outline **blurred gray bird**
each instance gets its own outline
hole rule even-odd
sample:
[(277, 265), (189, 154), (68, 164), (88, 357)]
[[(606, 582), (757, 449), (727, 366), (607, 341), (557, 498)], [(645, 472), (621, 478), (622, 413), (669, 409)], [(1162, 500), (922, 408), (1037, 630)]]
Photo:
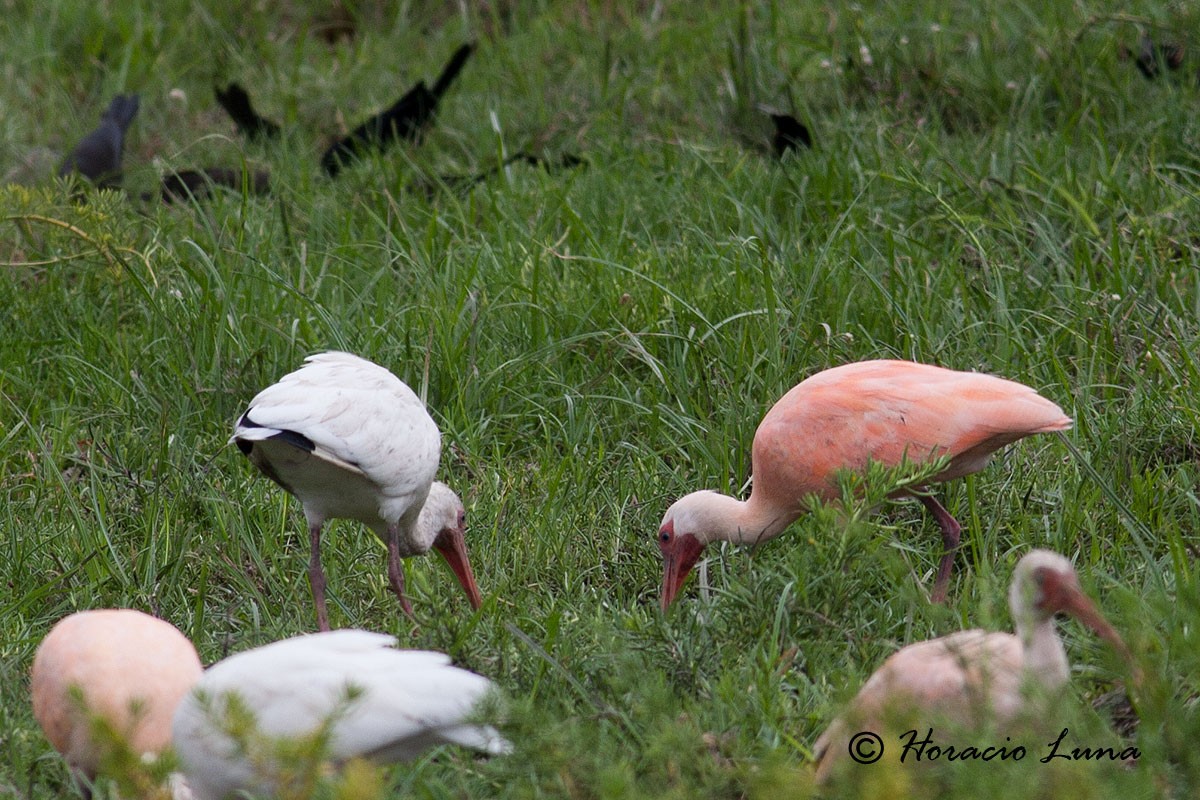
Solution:
[(139, 108), (140, 99), (137, 94), (116, 96), (101, 117), (99, 126), (82, 139), (68, 155), (59, 170), (59, 176), (65, 176), (71, 173), (79, 173), (99, 187), (114, 188), (120, 186), (122, 157), (125, 135)]

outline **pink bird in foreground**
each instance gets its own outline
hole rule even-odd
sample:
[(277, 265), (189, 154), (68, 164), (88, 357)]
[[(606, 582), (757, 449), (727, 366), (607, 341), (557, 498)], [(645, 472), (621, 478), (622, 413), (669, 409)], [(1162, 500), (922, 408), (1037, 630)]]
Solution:
[(1074, 568), (1065, 557), (1045, 550), (1032, 550), (1018, 562), (1010, 587), (1009, 600), (1016, 634), (970, 630), (907, 646), (890, 656), (864, 685), (844, 715), (833, 722), (814, 744), (818, 782), (825, 782), (837, 765), (845, 762), (853, 732), (865, 731), (880, 734), (898, 724), (913, 728), (943, 722), (978, 728), (993, 723), (1003, 726), (1026, 714), (1028, 720), (1036, 721), (1040, 702), (1048, 701), (1068, 682), (1069, 666), (1064, 647), (1055, 629), (1054, 614), (1069, 613), (1106, 640), (1129, 662), (1133, 660), (1123, 640), (1080, 588)]
[(323, 523), (330, 518), (355, 519), (369, 526), (387, 547), (389, 583), (405, 612), (412, 618), (412, 607), (405, 595), (401, 558), (437, 550), (447, 561), (476, 609), (483, 604), (464, 545), (465, 513), (461, 500), (448, 486), (434, 480), (440, 458), (440, 432), (419, 398), (400, 379), (379, 365), (347, 353), (329, 352), (307, 357), (305, 365), (259, 393), (236, 424), (231, 440), (265, 475), (301, 501), (308, 524), (310, 543), (309, 576), (321, 631), (330, 630), (325, 597), (326, 581), (320, 558), (320, 540)]
[[(769, 410), (756, 431), (752, 451), (753, 489), (747, 502), (711, 491), (697, 491), (676, 501), (665, 513), (658, 536), (664, 564), (661, 606), (667, 610), (707, 544), (721, 540), (754, 545), (777, 536), (806, 511), (804, 500), (812, 494), (826, 501), (838, 499), (837, 472), (844, 470), (864, 470), (870, 460), (889, 467), (950, 457), (949, 465), (929, 482), (943, 482), (984, 469), (994, 451), (1032, 434), (1070, 429), (1072, 422), (1057, 405), (1022, 384), (992, 376), (897, 360), (873, 360), (823, 370), (795, 386)], [(917, 497), (929, 509), (942, 530), (944, 551), (930, 597), (935, 603), (944, 600), (962, 527), (935, 498), (921, 493)]]
[(39, 645), (30, 674), (33, 712), (51, 744), (64, 756), (77, 779), (86, 787), (97, 775), (105, 754), (105, 744), (93, 736), (93, 717), (104, 721), (114, 733), (124, 736), (135, 753), (156, 755), (171, 744), (171, 722), (177, 706), (203, 673), (193, 644), (173, 625), (133, 609), (79, 611), (59, 621)]

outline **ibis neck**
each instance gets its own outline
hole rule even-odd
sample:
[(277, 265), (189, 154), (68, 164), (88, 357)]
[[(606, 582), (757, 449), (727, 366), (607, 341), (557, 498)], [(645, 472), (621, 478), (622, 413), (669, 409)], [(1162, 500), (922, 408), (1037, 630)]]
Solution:
[(432, 515), (421, 514), (419, 517), (413, 510), (401, 517), (397, 522), (389, 524), (377, 518), (369, 523), (379, 539), (386, 544), (394, 537), (396, 541), (399, 555), (404, 558), (424, 554), (430, 549), (438, 532)]
[(1022, 643), (1025, 674), (1031, 676), (1046, 689), (1056, 689), (1066, 684), (1069, 677), (1069, 665), (1063, 644), (1057, 633), (1053, 617), (1037, 620), (1018, 620), (1017, 634)]
[(721, 526), (713, 532), (712, 538), (743, 544), (752, 545), (764, 542), (779, 535), (799, 516), (801, 512), (789, 513), (764, 501), (753, 492), (748, 501), (741, 501), (726, 495), (713, 494), (715, 517), (721, 521)]

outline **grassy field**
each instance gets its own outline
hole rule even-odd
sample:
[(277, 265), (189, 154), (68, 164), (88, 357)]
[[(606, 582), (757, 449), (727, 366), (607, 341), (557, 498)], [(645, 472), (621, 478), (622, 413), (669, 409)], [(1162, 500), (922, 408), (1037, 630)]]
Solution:
[[(769, 798), (810, 796), (812, 742), (877, 665), (901, 645), (968, 627), (1009, 628), (1006, 588), (1015, 560), (1032, 546), (1065, 553), (1145, 670), (1136, 769), (1098, 763), (997, 763), (868, 769), (846, 797), (929, 797), (928, 780), (949, 797), (1189, 797), (1200, 788), (1200, 237), (1200, 13), (1182, 3), (925, 2), (737, 5), (671, 2), (441, 4), (228, 4), (224, 11), (176, 1), (38, 4), (6, 3), (0, 148), (0, 220), (0, 794), (30, 800), (74, 794), (29, 710), (27, 672), (36, 644), (56, 619), (80, 608), (131, 606), (162, 615), (194, 639), (205, 661), (314, 628), (301, 509), (225, 443), (248, 399), (314, 352), (344, 348), (386, 365), (424, 396), (445, 437), (441, 474), (467, 501), (469, 547), (486, 604), (475, 614), (435, 558), (408, 562), (408, 586), (421, 626), (412, 631), (387, 587), (382, 546), (358, 524), (334, 523), (324, 549), (333, 624), (397, 633), (407, 645), (441, 650), (504, 687), (515, 756), (485, 761), (448, 749), (394, 771), (394, 794), (422, 798)], [(877, 514), (814, 513), (758, 552), (709, 547), (705, 593), (694, 578), (668, 616), (657, 609), (661, 564), (653, 537), (668, 503), (693, 488), (741, 490), (757, 420), (788, 387), (823, 367), (883, 356), (1000, 374), (1036, 387), (1077, 421), (1066, 437), (1033, 437), (939, 495), (966, 528), (947, 607), (925, 600), (941, 546), (935, 523), (914, 503), (889, 503)], [(479, 42), (428, 136), (326, 179), (316, 161), (329, 140), (439, 70), (456, 46)], [(104, 193), (79, 204), (48, 176), (116, 92), (142, 94), (126, 151), (126, 195)], [(1074, 672), (1062, 720), (1086, 745), (1117, 738), (1088, 705), (1126, 675), (1118, 659), (1078, 624), (1062, 624)], [(270, 197), (225, 193), (199, 206), (139, 201), (166, 170), (218, 164), (271, 170)], [(285, 124), (280, 142), (244, 143), (211, 96), (214, 82), (246, 84), (261, 112)], [(814, 149), (774, 158), (762, 104), (793, 112), (813, 128)], [(1146, 80), (1129, 57), (1143, 35), (1189, 46), (1182, 69)], [(464, 190), (444, 177), (477, 173), (520, 151), (583, 157), (584, 167), (543, 169), (517, 163)]]

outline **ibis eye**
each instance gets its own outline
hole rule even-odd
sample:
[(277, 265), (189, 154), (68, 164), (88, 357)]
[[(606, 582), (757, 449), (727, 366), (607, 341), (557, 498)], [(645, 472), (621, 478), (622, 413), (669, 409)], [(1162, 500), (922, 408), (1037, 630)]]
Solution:
[(671, 534), (665, 530), (660, 533), (660, 541), (665, 544), (670, 542), (671, 538)]

